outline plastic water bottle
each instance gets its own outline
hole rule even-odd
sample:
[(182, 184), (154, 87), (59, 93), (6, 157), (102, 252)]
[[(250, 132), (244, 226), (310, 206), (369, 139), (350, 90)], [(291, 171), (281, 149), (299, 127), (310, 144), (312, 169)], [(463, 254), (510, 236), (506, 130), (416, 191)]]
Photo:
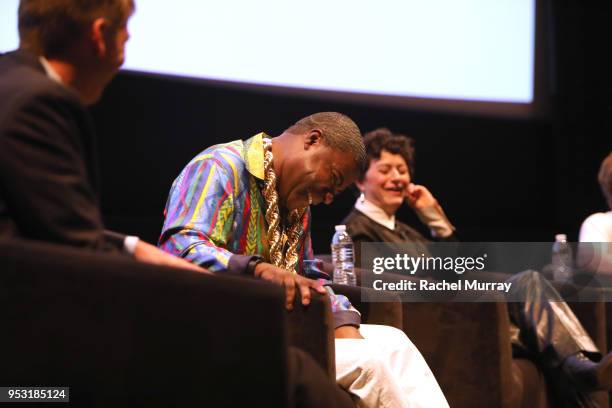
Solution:
[(557, 234), (555, 237), (555, 241), (552, 248), (552, 257), (553, 279), (560, 282), (569, 281), (572, 277), (572, 266), (573, 262), (572, 257), (572, 249), (568, 242), (565, 234)]
[(334, 268), (333, 281), (334, 283), (350, 285), (356, 286), (356, 277), (354, 269), (354, 246), (351, 237), (346, 231), (346, 225), (335, 225), (335, 233), (332, 239), (331, 248), (332, 256), (332, 260)]

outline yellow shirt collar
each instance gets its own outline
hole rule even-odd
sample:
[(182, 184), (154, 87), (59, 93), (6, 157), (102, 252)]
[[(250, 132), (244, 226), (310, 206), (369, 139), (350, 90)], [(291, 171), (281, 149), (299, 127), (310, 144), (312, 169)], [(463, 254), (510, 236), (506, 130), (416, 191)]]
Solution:
[(269, 137), (265, 132), (260, 132), (244, 142), (245, 161), (247, 170), (255, 177), (261, 180), (264, 180), (264, 153), (263, 138)]

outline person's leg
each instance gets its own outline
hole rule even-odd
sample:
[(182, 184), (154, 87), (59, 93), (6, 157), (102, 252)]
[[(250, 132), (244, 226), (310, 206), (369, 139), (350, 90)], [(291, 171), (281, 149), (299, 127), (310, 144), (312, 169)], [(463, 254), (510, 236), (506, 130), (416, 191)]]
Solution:
[(436, 380), (421, 354), (402, 331), (388, 326), (368, 325), (361, 325), (360, 331), (365, 339), (336, 339), (336, 378), (339, 384), (353, 395), (359, 407), (379, 407), (383, 408), (408, 407), (448, 407), (446, 400)]
[(311, 356), (301, 350), (294, 347), (289, 347), (288, 354), (289, 388), (292, 405), (297, 408), (318, 408), (322, 407), (341, 408), (354, 408), (355, 405), (348, 393), (342, 389), (338, 384), (334, 383), (323, 370), (314, 360)]
[(601, 354), (596, 346), (578, 319), (553, 286), (539, 273), (535, 271), (527, 271), (514, 275), (507, 281), (512, 283), (512, 298), (520, 301), (507, 303), (511, 321), (520, 329), (518, 340), (525, 347), (539, 355), (542, 361), (552, 366), (560, 366), (566, 358), (579, 352), (586, 353), (595, 360), (601, 358)]
[(589, 393), (598, 389), (609, 389), (612, 382), (612, 366), (609, 355), (602, 360), (602, 355), (578, 319), (553, 286), (537, 271), (526, 271), (511, 277), (508, 281), (513, 283), (512, 296), (518, 302), (508, 302), (508, 308), (511, 322), (516, 330), (511, 335), (514, 353), (524, 349), (540, 363), (550, 383), (551, 389), (558, 398), (558, 403), (566, 407), (595, 407), (596, 403)]

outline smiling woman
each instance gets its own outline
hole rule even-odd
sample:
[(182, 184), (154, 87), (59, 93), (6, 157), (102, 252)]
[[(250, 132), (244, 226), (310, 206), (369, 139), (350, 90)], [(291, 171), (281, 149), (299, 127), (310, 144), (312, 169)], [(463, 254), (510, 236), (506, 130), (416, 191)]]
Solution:
[(436, 199), (425, 186), (414, 184), (411, 177), (414, 173), (414, 148), (412, 139), (403, 135), (395, 134), (385, 127), (366, 133), (364, 140), (366, 148), (368, 165), (356, 182), (361, 194), (352, 211), (343, 221), (355, 244), (356, 254), (356, 265), (360, 264), (360, 242), (390, 242), (394, 243), (415, 242), (427, 242), (426, 238), (409, 226), (395, 219), (396, 212), (405, 203), (413, 209), (419, 218), (430, 230), (433, 238), (437, 240), (456, 240), (454, 233), (455, 228), (450, 222)]
[(411, 173), (409, 169), (413, 163), (413, 154), (412, 139), (388, 134), (386, 130), (380, 129), (368, 134), (368, 140), (370, 164), (362, 179), (356, 183), (359, 189), (369, 201), (381, 208), (390, 216), (394, 214), (404, 201), (408, 194), (408, 188), (411, 183)]

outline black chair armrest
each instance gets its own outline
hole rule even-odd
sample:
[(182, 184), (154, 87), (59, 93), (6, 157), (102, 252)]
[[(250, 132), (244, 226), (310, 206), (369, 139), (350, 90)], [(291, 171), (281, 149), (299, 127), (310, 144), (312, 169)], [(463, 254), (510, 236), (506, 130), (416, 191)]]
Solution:
[(335, 381), (335, 353), (334, 330), (334, 322), (328, 295), (321, 295), (311, 290), (311, 301), (309, 305), (305, 307), (301, 305), (301, 301), (298, 296), (295, 302), (293, 310), (288, 313), (288, 326), (287, 328), (289, 345), (297, 347), (310, 354), (328, 374), (331, 379)]
[(70, 386), (70, 403), (76, 406), (248, 406), (256, 395), (258, 405), (283, 406), (287, 404), (286, 331), (283, 291), (276, 286), (255, 280), (206, 274), (138, 263), (129, 258), (46, 244), (18, 241), (0, 242), (0, 320), (3, 326), (0, 341), (0, 385)]

